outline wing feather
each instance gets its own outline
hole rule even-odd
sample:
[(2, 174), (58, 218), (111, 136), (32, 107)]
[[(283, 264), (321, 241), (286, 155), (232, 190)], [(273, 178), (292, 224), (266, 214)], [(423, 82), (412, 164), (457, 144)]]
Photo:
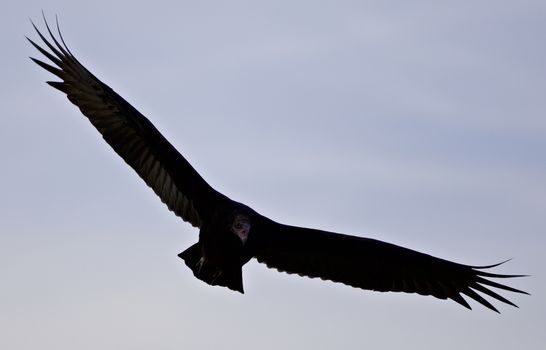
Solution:
[(49, 81), (48, 84), (66, 94), (69, 100), (80, 109), (107, 142), (140, 176), (146, 183), (174, 213), (194, 226), (200, 227), (203, 221), (209, 217), (216, 204), (229, 199), (213, 189), (205, 181), (179, 152), (164, 138), (151, 122), (113, 90), (88, 71), (71, 53), (58, 30), (62, 45), (54, 36), (44, 18), (47, 30), (53, 43), (51, 42), (33, 25), (40, 38), (48, 49), (43, 48), (27, 37), (30, 43), (49, 60), (51, 64), (31, 58), (38, 65), (61, 79), (63, 81)]
[(255, 238), (255, 256), (259, 262), (283, 272), (292, 273), (313, 278), (317, 277), (323, 279), (346, 284), (357, 288), (385, 292), (390, 291), (430, 295), (442, 299), (450, 299), (470, 309), (462, 294), (495, 311), (499, 311), (478, 292), (504, 303), (514, 306), (516, 305), (487, 287), (492, 287), (517, 293), (528, 294), (523, 291), (497, 283), (483, 277), (496, 278), (522, 277), (518, 275), (508, 275), (492, 274), (479, 270), (495, 266), (475, 267), (452, 262), (378, 240), (271, 223)]

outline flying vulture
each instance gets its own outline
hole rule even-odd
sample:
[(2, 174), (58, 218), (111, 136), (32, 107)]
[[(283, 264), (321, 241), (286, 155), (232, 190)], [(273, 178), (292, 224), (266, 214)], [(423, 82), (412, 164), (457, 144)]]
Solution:
[(276, 222), (258, 213), (248, 206), (233, 200), (212, 188), (189, 163), (152, 124), (149, 120), (118, 94), (94, 75), (79, 62), (67, 47), (57, 24), (58, 38), (53, 34), (44, 16), (45, 25), (49, 34), (49, 40), (32, 24), (38, 35), (47, 48), (43, 48), (27, 37), (28, 41), (51, 62), (46, 63), (34, 58), (30, 58), (41, 67), (58, 77), (62, 81), (47, 81), (48, 84), (66, 94), (69, 100), (76, 105), (113, 149), (153, 190), (174, 214), (199, 229), (199, 241), (178, 255), (197, 278), (211, 285), (224, 286), (243, 294), (242, 267), (252, 258), (282, 272), (337, 282), (366, 290), (414, 293), (452, 300), (470, 309), (464, 295), (497, 312), (496, 308), (481, 295), (487, 296), (510, 305), (517, 306), (496, 292), (492, 288), (518, 293), (528, 293), (491, 280), (499, 278), (510, 278), (523, 276), (491, 273), (484, 270), (500, 265), (472, 266), (456, 263), (378, 240), (287, 225)]

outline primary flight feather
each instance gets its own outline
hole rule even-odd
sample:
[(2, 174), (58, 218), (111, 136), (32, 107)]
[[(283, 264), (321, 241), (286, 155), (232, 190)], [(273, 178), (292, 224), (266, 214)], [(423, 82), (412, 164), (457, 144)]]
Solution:
[(484, 271), (500, 264), (478, 267), (455, 263), (378, 240), (280, 224), (229, 198), (212, 188), (189, 163), (161, 134), (152, 123), (119, 95), (96, 77), (79, 62), (67, 47), (57, 25), (58, 39), (45, 21), (50, 40), (33, 25), (45, 48), (27, 38), (32, 45), (51, 62), (46, 63), (34, 58), (30, 59), (62, 80), (46, 82), (66, 94), (69, 100), (76, 105), (120, 157), (135, 170), (146, 183), (175, 214), (200, 230), (198, 242), (179, 255), (197, 278), (209, 284), (223, 286), (243, 293), (242, 266), (253, 258), (277, 270), (309, 277), (316, 277), (368, 290), (416, 293), (454, 301), (470, 309), (463, 295), (471, 298), (492, 310), (499, 312), (483, 295), (511, 305), (517, 306), (491, 288), (518, 293), (528, 293), (491, 280), (491, 278), (508, 278), (521, 276), (496, 274)]

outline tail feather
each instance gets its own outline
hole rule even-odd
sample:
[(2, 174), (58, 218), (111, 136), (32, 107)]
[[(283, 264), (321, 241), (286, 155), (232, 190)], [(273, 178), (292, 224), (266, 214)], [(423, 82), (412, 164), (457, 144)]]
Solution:
[(201, 248), (199, 243), (196, 243), (184, 251), (177, 255), (182, 259), (183, 259), (185, 263), (194, 273), (195, 275), (196, 268), (201, 260), (202, 256)]
[(209, 263), (204, 259), (201, 247), (199, 243), (196, 243), (178, 255), (193, 272), (194, 276), (210, 285), (214, 285), (223, 286), (238, 292), (244, 293), (242, 279), (242, 271), (241, 267), (225, 267), (223, 268), (215, 266)]

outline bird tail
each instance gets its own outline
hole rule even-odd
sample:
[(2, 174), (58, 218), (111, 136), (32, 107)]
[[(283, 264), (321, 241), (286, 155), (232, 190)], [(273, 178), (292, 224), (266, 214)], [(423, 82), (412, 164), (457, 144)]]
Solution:
[(203, 255), (200, 243), (196, 243), (178, 255), (193, 272), (194, 276), (210, 285), (214, 285), (223, 286), (238, 292), (244, 293), (242, 279), (242, 271), (241, 267), (227, 268), (220, 268), (207, 262)]

